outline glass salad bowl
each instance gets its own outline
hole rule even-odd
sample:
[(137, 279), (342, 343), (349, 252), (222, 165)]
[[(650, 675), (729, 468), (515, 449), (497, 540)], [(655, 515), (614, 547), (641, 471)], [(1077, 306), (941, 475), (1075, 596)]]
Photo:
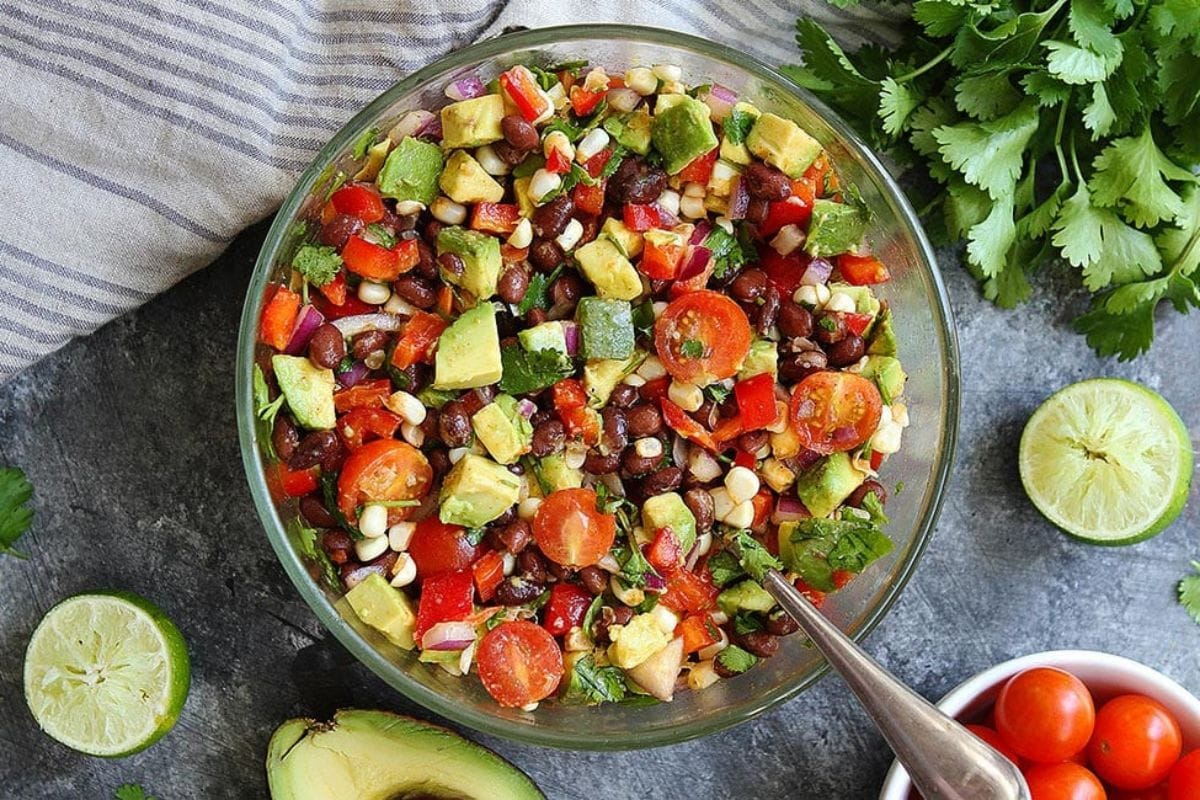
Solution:
[(580, 749), (624, 749), (673, 743), (711, 733), (751, 718), (811, 686), (826, 672), (824, 661), (798, 636), (785, 637), (778, 655), (746, 673), (698, 692), (680, 691), (671, 703), (586, 706), (546, 702), (532, 712), (499, 707), (474, 677), (457, 678), (393, 646), (360, 623), (336, 590), (321, 581), (318, 567), (304, 558), (305, 543), (299, 539), (295, 501), (286, 501), (268, 470), (253, 405), (253, 366), (262, 353), (255, 337), (267, 282), (285, 271), (295, 245), (297, 224), (317, 216), (333, 176), (340, 170), (353, 172), (353, 146), (369, 128), (389, 129), (407, 111), (446, 105), (445, 85), (472, 72), (486, 82), (516, 63), (548, 65), (581, 58), (619, 73), (633, 65), (676, 64), (689, 84), (719, 83), (765, 110), (793, 119), (825, 145), (841, 177), (855, 184), (874, 215), (868, 238), (894, 277), (879, 292), (891, 304), (903, 362), (910, 376), (905, 393), (912, 414), (901, 451), (890, 457), (881, 474), (886, 485), (905, 484), (887, 504), (894, 551), (825, 602), (823, 612), (858, 640), (879, 622), (906, 584), (933, 531), (953, 455), (958, 413), (959, 365), (950, 307), (930, 247), (910, 206), (877, 158), (843, 121), (803, 90), (745, 54), (700, 38), (662, 30), (618, 25), (589, 25), (538, 29), (506, 35), (459, 50), (397, 83), (353, 118), (324, 147), (282, 205), (256, 263), (241, 321), (236, 372), (236, 404), (243, 461), (258, 514), (285, 570), (320, 620), (356, 657), (402, 694), (451, 720), (487, 733), (542, 745)]

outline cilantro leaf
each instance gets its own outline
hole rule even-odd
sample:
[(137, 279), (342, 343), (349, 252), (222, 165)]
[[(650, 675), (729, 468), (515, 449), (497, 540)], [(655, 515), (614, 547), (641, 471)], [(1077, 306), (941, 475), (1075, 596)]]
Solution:
[(882, 120), (884, 132), (897, 137), (906, 129), (908, 119), (920, 104), (923, 98), (911, 84), (901, 84), (889, 76), (882, 81), (879, 101), (878, 114)]
[(723, 587), (743, 577), (746, 573), (736, 555), (728, 550), (722, 550), (709, 558), (708, 567), (712, 581), (716, 587)]
[(298, 271), (311, 283), (316, 286), (323, 286), (333, 281), (342, 265), (342, 258), (333, 247), (305, 244), (298, 249), (292, 260), (292, 268)]
[(1006, 266), (1006, 255), (1016, 238), (1016, 227), (1013, 217), (1014, 207), (1011, 195), (1002, 198), (995, 202), (987, 216), (969, 229), (967, 237), (968, 241), (967, 251), (968, 259), (980, 269), (986, 277), (996, 277)]
[(32, 497), (33, 487), (21, 469), (13, 467), (0, 468), (0, 553), (21, 558), (27, 557), (12, 547), (23, 533), (29, 528), (33, 518), (34, 511), (25, 505)]
[(553, 304), (550, 295), (550, 288), (556, 278), (561, 274), (563, 268), (561, 264), (548, 274), (537, 272), (532, 275), (525, 294), (517, 307), (518, 315), (523, 316), (533, 309), (548, 309)]
[(1068, 12), (1068, 27), (1074, 39), (1080, 46), (1089, 50), (1106, 59), (1115, 59), (1121, 56), (1123, 51), (1122, 44), (1113, 31), (1113, 26), (1116, 20), (1114, 9), (1105, 6), (1100, 0), (1071, 0)]
[(704, 240), (704, 247), (709, 248), (714, 265), (713, 276), (719, 280), (741, 269), (748, 261), (756, 260), (757, 255), (755, 251), (722, 227), (718, 225), (713, 227)]
[(758, 658), (741, 647), (731, 644), (719, 652), (716, 657), (716, 661), (727, 671), (737, 674), (743, 673), (757, 664)]
[(747, 574), (760, 583), (764, 580), (766, 573), (769, 569), (782, 569), (782, 563), (768, 552), (764, 546), (754, 539), (750, 532), (746, 530), (739, 530), (727, 535), (727, 539), (738, 556), (739, 562)]
[(1194, 620), (1200, 625), (1200, 562), (1192, 561), (1191, 566), (1195, 573), (1185, 577), (1178, 583), (1178, 593), (1179, 601)]
[(366, 238), (376, 244), (387, 249), (391, 249), (395, 247), (397, 242), (397, 238), (391, 230), (379, 223), (373, 223), (365, 227)]
[(549, 387), (563, 378), (568, 377), (574, 372), (574, 366), (570, 359), (557, 350), (551, 349), (544, 349), (531, 352), (516, 344), (511, 344), (501, 348), (502, 376), (498, 384), (501, 391), (514, 395), (530, 393)]
[(301, 518), (297, 517), (289, 521), (287, 528), (288, 533), (296, 543), (299, 551), (303, 556), (319, 566), (324, 577), (331, 586), (340, 586), (340, 579), (338, 570), (323, 547), (319, 543), (319, 531), (304, 524)]
[(955, 105), (960, 111), (980, 120), (988, 120), (1012, 112), (1020, 102), (1022, 97), (1013, 87), (1008, 72), (999, 72), (968, 76), (959, 81), (954, 91)]
[(613, 666), (597, 667), (594, 658), (590, 653), (575, 661), (567, 687), (565, 695), (566, 700), (592, 705), (607, 702), (619, 702), (624, 699), (628, 691), (625, 681), (624, 673), (620, 668)]
[(812, 587), (821, 591), (833, 591), (835, 587), (833, 572), (841, 570), (859, 573), (874, 561), (890, 552), (894, 545), (875, 521), (854, 517), (845, 517), (841, 519), (820, 518), (799, 520), (792, 525), (790, 535), (791, 548), (786, 566)]
[(704, 343), (698, 339), (685, 339), (680, 346), (680, 352), (684, 357), (698, 359), (704, 356), (706, 349)]
[(724, 122), (722, 131), (725, 138), (732, 144), (737, 145), (743, 143), (757, 119), (756, 115), (744, 109), (734, 108)]
[(1146, 125), (1139, 136), (1114, 140), (1095, 159), (1093, 166), (1095, 170), (1089, 183), (1097, 205), (1106, 206), (1120, 205), (1124, 215), (1137, 226), (1144, 227), (1153, 226), (1164, 220), (1172, 220), (1183, 212), (1182, 198), (1168, 186), (1164, 179), (1180, 181), (1195, 181), (1196, 177), (1166, 157), (1156, 145), (1150, 127)]
[(1116, 66), (1115, 61), (1107, 59), (1089, 50), (1062, 41), (1049, 41), (1042, 44), (1049, 52), (1046, 63), (1049, 72), (1063, 82), (1072, 85), (1081, 85), (1104, 80)]
[(1088, 188), (1081, 184), (1074, 194), (1063, 203), (1053, 227), (1056, 232), (1051, 240), (1058, 246), (1069, 263), (1082, 269), (1085, 286), (1094, 291), (1106, 288), (1114, 282), (1123, 283), (1156, 273), (1161, 267), (1161, 258), (1150, 235), (1129, 226), (1113, 211), (1093, 205)]
[(1010, 194), (1021, 172), (1023, 163), (1022, 154), (1038, 126), (1038, 114), (1035, 106), (1027, 103), (1005, 116), (982, 122), (967, 122), (940, 127), (932, 132), (944, 160), (963, 175), (967, 182), (984, 190), (994, 199), (1000, 199)]
[(1102, 299), (1098, 299), (1091, 310), (1077, 318), (1072, 325), (1077, 332), (1085, 335), (1087, 343), (1101, 356), (1117, 355), (1120, 361), (1130, 360), (1149, 349), (1153, 336), (1153, 305), (1140, 305), (1127, 313), (1113, 314), (1106, 310)]
[(123, 784), (116, 789), (114, 793), (115, 800), (157, 800), (155, 796), (148, 795), (143, 787), (136, 784)]
[(1082, 118), (1084, 125), (1093, 132), (1093, 138), (1103, 137), (1109, 133), (1117, 119), (1117, 114), (1110, 103), (1104, 83), (1097, 82), (1092, 85), (1092, 101), (1085, 107)]

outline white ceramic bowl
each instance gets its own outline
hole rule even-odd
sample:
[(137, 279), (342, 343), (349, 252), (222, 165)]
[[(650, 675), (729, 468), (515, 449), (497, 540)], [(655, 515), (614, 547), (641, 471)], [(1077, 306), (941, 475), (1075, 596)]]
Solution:
[[(971, 677), (943, 697), (936, 705), (950, 716), (963, 720), (971, 720), (991, 706), (1007, 679), (1020, 672), (1033, 667), (1056, 667), (1074, 674), (1090, 689), (1098, 705), (1115, 696), (1132, 693), (1146, 695), (1159, 701), (1173, 713), (1181, 726), (1185, 753), (1200, 747), (1200, 700), (1170, 678), (1149, 667), (1128, 658), (1094, 651), (1063, 650), (1032, 654), (1001, 663)], [(912, 784), (907, 772), (895, 761), (888, 773), (879, 796), (881, 800), (909, 800)]]

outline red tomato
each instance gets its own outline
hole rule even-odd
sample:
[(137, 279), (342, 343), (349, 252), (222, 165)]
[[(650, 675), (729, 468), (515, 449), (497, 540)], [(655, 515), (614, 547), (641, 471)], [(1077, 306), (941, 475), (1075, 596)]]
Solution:
[(587, 397), (581, 381), (567, 377), (557, 383), (551, 388), (553, 400), (558, 417), (563, 424), (569, 436), (582, 439), (585, 443), (594, 444), (599, 441), (600, 429), (600, 417), (594, 410), (587, 407)]
[(498, 551), (489, 551), (472, 565), (472, 573), (481, 601), (486, 602), (490, 601), (494, 595), (497, 588), (504, 579), (503, 570), (503, 557)]
[(539, 506), (533, 521), (533, 536), (543, 554), (560, 565), (580, 568), (595, 564), (612, 546), (616, 533), (615, 517), (597, 510), (597, 495), (592, 489), (574, 488), (553, 492)]
[(683, 618), (677, 626), (674, 632), (674, 636), (681, 636), (684, 641), (684, 654), (690, 654), (713, 644), (719, 639), (714, 625), (707, 614), (695, 614)]
[(872, 451), (870, 459), (870, 465), (872, 470), (878, 471), (886, 455), (878, 451)]
[(569, 95), (569, 100), (576, 116), (583, 117), (590, 115), (596, 108), (605, 96), (605, 91), (595, 92), (587, 91), (579, 85), (575, 85), (570, 88)]
[(1008, 746), (995, 730), (987, 726), (975, 724), (967, 724), (965, 727), (1007, 759), (1015, 764), (1020, 765), (1020, 756)]
[(695, 383), (705, 383), (722, 380), (734, 375), (740, 367), (748, 351), (752, 337), (748, 319), (744, 311), (729, 297), (712, 291), (704, 290), (686, 294), (670, 302), (655, 324), (655, 344), (658, 356), (669, 373), (678, 380)]
[[(358, 506), (371, 501), (389, 501), (421, 498), (427, 492), (433, 478), (431, 467), (423, 454), (409, 444), (391, 439), (381, 439), (365, 444), (349, 455), (344, 463), (338, 482), (340, 509), (349, 520), (355, 520)], [(389, 520), (402, 521), (413, 509), (405, 507), (389, 509)]]
[(550, 102), (540, 88), (533, 73), (526, 66), (518, 65), (503, 73), (499, 77), (500, 86), (508, 95), (526, 121), (533, 122), (550, 109)]
[(581, 382), (572, 378), (565, 378), (554, 384), (551, 388), (553, 403), (557, 411), (586, 407), (587, 402), (586, 392)]
[(330, 201), (337, 212), (357, 217), (365, 224), (370, 224), (378, 222), (384, 218), (386, 211), (383, 201), (377, 190), (368, 185), (357, 183), (351, 183), (343, 186), (332, 194)]
[(550, 634), (557, 636), (565, 634), (573, 628), (581, 625), (587, 610), (593, 600), (593, 596), (577, 584), (560, 581), (551, 588), (549, 598), (544, 609), (543, 626)]
[(685, 555), (682, 551), (680, 542), (678, 537), (670, 527), (657, 529), (651, 542), (644, 547), (644, 554), (648, 562), (657, 570), (665, 573), (679, 568)]
[(336, 430), (343, 442), (349, 450), (357, 450), (369, 438), (392, 438), (402, 422), (401, 417), (383, 408), (369, 407), (354, 408), (337, 420)]
[(594, 155), (585, 162), (584, 168), (592, 178), (599, 178), (612, 155), (612, 148), (605, 148)]
[(369, 241), (357, 235), (351, 235), (344, 246), (341, 254), (347, 269), (365, 278), (376, 281), (393, 281), (402, 273), (397, 252)]
[(700, 445), (713, 452), (719, 452), (721, 448), (717, 444), (712, 435), (706, 430), (694, 419), (666, 397), (662, 397), (660, 401), (663, 416), (668, 426), (681, 436)]
[(1194, 750), (1178, 761), (1171, 771), (1168, 782), (1168, 800), (1195, 800), (1200, 797), (1200, 750)]
[(602, 212), (605, 198), (605, 188), (602, 182), (591, 186), (580, 182), (573, 191), (572, 199), (576, 209), (585, 214), (598, 215)]
[(476, 658), (480, 679), (488, 693), (503, 707), (520, 707), (546, 698), (556, 690), (564, 672), (562, 653), (556, 641), (546, 630), (530, 621), (504, 622), (486, 634), (478, 647)]
[(423, 579), (445, 573), (465, 570), (479, 559), (484, 549), (482, 545), (474, 545), (469, 542), (462, 527), (441, 522), (435, 514), (418, 522), (410, 540), (408, 552), (417, 567), (418, 576)]
[(688, 248), (686, 241), (678, 243), (660, 243), (647, 238), (644, 244), (643, 254), (638, 264), (638, 269), (649, 278), (659, 280), (667, 280), (675, 278)]
[(470, 572), (465, 571), (446, 573), (428, 578), (422, 584), (415, 624), (414, 636), (419, 644), (424, 634), (434, 625), (441, 622), (465, 620), (473, 613), (473, 581)]
[(1106, 793), (1099, 779), (1086, 768), (1072, 762), (1036, 765), (1025, 772), (1032, 800), (1106, 800)]
[(571, 167), (571, 162), (561, 150), (554, 149), (547, 158), (545, 168), (548, 172), (559, 174), (564, 174), (570, 171)]
[(317, 287), (319, 291), (331, 303), (335, 306), (341, 306), (347, 301), (347, 285), (344, 272), (339, 271), (333, 280), (321, 286)]
[(854, 373), (823, 371), (806, 376), (793, 390), (790, 409), (791, 421), (803, 447), (824, 455), (852, 450), (867, 441), (877, 428), (881, 416), (882, 400), (879, 391), (873, 382)]
[(664, 576), (667, 586), (659, 601), (665, 606), (679, 612), (696, 614), (706, 612), (715, 607), (719, 590), (712, 582), (708, 573), (698, 574), (685, 569), (677, 569)]
[(622, 211), (624, 225), (632, 231), (643, 232), (660, 226), (662, 222), (660, 212), (654, 204), (640, 204), (626, 203)]
[[(1148, 789), (1132, 791), (1126, 791), (1115, 789), (1109, 792), (1109, 800), (1170, 800), (1168, 794), (1168, 787), (1165, 783)], [(1195, 795), (1187, 795), (1192, 798)]]
[(1095, 719), (1095, 710), (1091, 695), (1085, 685), (1076, 677), (1059, 669), (1040, 667), (1027, 670), (1011, 678), (1002, 688), (995, 705), (996, 728), (1003, 738), (1019, 755), (1039, 763), (1063, 762), (1083, 749), (1092, 735)]
[(806, 171), (802, 177), (793, 183), (793, 193), (807, 198), (811, 200), (836, 191), (838, 187), (837, 175), (832, 171), (830, 162), (823, 152)]
[(470, 224), (471, 229), (493, 233), (508, 234), (513, 232), (520, 220), (519, 207), (514, 203), (499, 203), (479, 202), (473, 206)]
[(439, 316), (417, 310), (406, 324), (401, 338), (397, 341), (391, 357), (391, 363), (398, 368), (404, 369), (416, 363), (428, 362), (432, 360), (435, 346), (442, 332), (448, 327), (448, 323)]
[(886, 267), (879, 259), (872, 255), (856, 255), (847, 253), (837, 256), (836, 265), (844, 280), (853, 285), (864, 285), (885, 283), (890, 280), (890, 274)]
[(763, 221), (758, 227), (760, 237), (766, 238), (771, 236), (784, 226), (790, 224), (798, 225), (802, 229), (806, 228), (810, 220), (812, 212), (812, 204), (805, 201), (802, 197), (794, 195), (782, 201), (773, 201), (768, 204), (767, 214)]
[(287, 347), (298, 316), (302, 298), (282, 284), (277, 286), (263, 309), (260, 328), (260, 340), (277, 350), (283, 350)]
[(335, 410), (341, 413), (357, 408), (379, 407), (391, 395), (391, 383), (389, 379), (382, 378), (362, 381), (349, 388), (344, 388), (334, 393)]
[(695, 182), (703, 184), (707, 184), (711, 178), (714, 166), (718, 156), (719, 148), (715, 148), (708, 153), (698, 157), (686, 165), (679, 174), (679, 179), (684, 182)]
[(841, 317), (845, 322), (848, 330), (855, 335), (861, 336), (870, 325), (873, 319), (872, 315), (849, 312), (839, 312)]
[(796, 589), (816, 608), (820, 608), (826, 600), (827, 593), (811, 586), (801, 579), (797, 579), (794, 583)]
[(1107, 702), (1096, 712), (1094, 733), (1088, 746), (1088, 757), (1093, 770), (1107, 783), (1122, 789), (1143, 789), (1151, 787), (1166, 779), (1172, 767), (1179, 759), (1182, 749), (1181, 730), (1174, 716), (1159, 702), (1143, 695), (1130, 694), (1117, 697)]
[(752, 431), (767, 427), (775, 422), (777, 417), (777, 409), (775, 403), (775, 379), (770, 373), (762, 373), (734, 384), (734, 393), (744, 431)]
[(316, 466), (303, 470), (290, 470), (285, 464), (278, 464), (280, 485), (285, 495), (291, 497), (299, 497), (307, 495), (318, 489), (320, 468)]
[[(751, 502), (755, 512), (751, 527), (756, 532), (760, 532), (769, 517), (775, 502), (775, 495), (768, 487), (763, 486), (757, 494), (753, 497)], [(753, 470), (753, 458), (749, 465), (742, 464)], [(836, 583), (837, 574), (835, 570), (834, 577)]]
[(759, 266), (766, 274), (769, 280), (780, 292), (785, 297), (790, 298), (798, 287), (810, 261), (810, 257), (802, 251), (798, 250), (786, 256), (781, 255), (769, 246), (759, 247), (760, 262)]

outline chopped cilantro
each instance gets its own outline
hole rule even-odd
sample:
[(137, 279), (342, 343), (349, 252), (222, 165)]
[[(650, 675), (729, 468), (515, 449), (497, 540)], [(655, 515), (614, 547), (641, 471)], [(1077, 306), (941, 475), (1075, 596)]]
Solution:
[(716, 661), (723, 667), (730, 672), (737, 674), (745, 672), (757, 663), (758, 658), (752, 654), (738, 646), (732, 644), (719, 652), (716, 657)]
[(547, 309), (551, 307), (550, 287), (563, 270), (563, 265), (559, 264), (550, 274), (536, 273), (531, 276), (526, 293), (517, 307), (518, 315), (523, 316), (533, 309)]
[(366, 226), (365, 231), (367, 235), (365, 238), (382, 247), (387, 249), (391, 249), (395, 247), (397, 243), (397, 238), (391, 230), (377, 222)]
[(1178, 593), (1179, 601), (1192, 618), (1200, 624), (1200, 562), (1191, 562), (1194, 573), (1183, 578), (1178, 585)]
[(619, 667), (611, 666), (600, 667), (596, 665), (594, 657), (590, 653), (578, 659), (574, 664), (565, 694), (565, 700), (579, 703), (596, 704), (607, 702), (619, 702), (626, 697), (627, 689), (623, 672)]
[(652, 300), (647, 300), (633, 307), (632, 312), (632, 319), (635, 330), (639, 333), (645, 335), (649, 335), (655, 324), (655, 318)]
[(754, 246), (747, 241), (742, 241), (741, 237), (733, 235), (717, 224), (704, 239), (704, 246), (710, 250), (714, 266), (713, 277), (719, 280), (741, 269), (746, 264), (758, 258)]
[(354, 160), (360, 160), (364, 158), (367, 152), (375, 142), (379, 132), (378, 128), (372, 127), (362, 133), (352, 146), (351, 151), (351, 155)]
[(333, 281), (342, 265), (342, 259), (333, 247), (305, 244), (299, 248), (293, 258), (291, 266), (305, 277), (307, 281), (316, 286), (323, 286)]
[(559, 78), (552, 69), (543, 68), (535, 65), (528, 67), (534, 75), (540, 88), (545, 91), (549, 91), (555, 84), (559, 83)]
[(683, 357), (697, 359), (704, 357), (706, 350), (704, 343), (698, 339), (686, 339), (681, 344), (679, 350)]
[(597, 617), (603, 604), (603, 593), (595, 597), (586, 611), (581, 624), (581, 629), (586, 636), (592, 639), (593, 633), (593, 628)]
[(737, 557), (728, 550), (722, 550), (710, 557), (708, 567), (712, 581), (717, 587), (723, 587), (737, 580), (746, 574)]
[(796, 522), (790, 537), (792, 546), (786, 566), (797, 573), (809, 586), (822, 591), (832, 591), (836, 588), (833, 578), (834, 571), (861, 572), (872, 562), (890, 552), (894, 545), (874, 520), (846, 517), (842, 519), (805, 519)]
[(761, 630), (763, 626), (757, 616), (750, 612), (738, 612), (733, 619), (733, 629), (735, 634), (740, 635)]
[(599, 181), (605, 179), (613, 175), (627, 156), (629, 150), (620, 144), (613, 145), (611, 154), (601, 171), (598, 177)]
[(347, 532), (353, 540), (359, 540), (363, 538), (361, 531), (346, 518), (341, 509), (339, 503), (338, 473), (322, 471), (320, 478), (321, 489), (325, 507), (341, 529)]
[(872, 522), (881, 527), (881, 528), (889, 523), (889, 519), (884, 512), (881, 499), (873, 490), (865, 495), (861, 505), (862, 509), (868, 513)]
[(457, 396), (455, 392), (447, 390), (436, 389), (432, 387), (426, 387), (417, 394), (418, 399), (426, 406), (439, 410), (447, 403), (452, 400)]
[(735, 108), (726, 119), (723, 126), (723, 134), (730, 143), (735, 145), (742, 144), (748, 135), (757, 118), (754, 114), (745, 110)]
[(553, 131), (559, 131), (565, 134), (569, 140), (573, 143), (579, 140), (585, 133), (584, 128), (563, 117), (556, 117), (542, 129), (542, 136), (543, 140), (547, 135)]
[(547, 349), (529, 352), (517, 344), (511, 344), (501, 348), (502, 376), (498, 384), (501, 391), (514, 395), (526, 394), (547, 388), (563, 378), (568, 377), (574, 372), (574, 366), (570, 359), (557, 350)]
[(817, 319), (817, 324), (824, 329), (831, 332), (837, 330), (837, 323), (830, 315), (822, 315)]
[(478, 527), (476, 528), (469, 528), (464, 531), (464, 538), (467, 543), (473, 546), (477, 546), (482, 542), (486, 532), (486, 527)]
[(297, 517), (289, 521), (287, 529), (295, 542), (301, 555), (319, 566), (324, 577), (331, 586), (340, 586), (338, 568), (333, 564), (324, 548), (319, 545), (319, 531), (304, 524), (301, 518)]
[(157, 798), (146, 793), (146, 791), (142, 786), (135, 784), (123, 784), (116, 789), (114, 793), (115, 800), (157, 800)]
[(20, 558), (26, 557), (12, 547), (30, 526), (33, 516), (33, 510), (26, 505), (33, 493), (33, 487), (21, 469), (13, 467), (0, 468), (0, 554), (10, 555)]
[(739, 530), (727, 534), (727, 538), (738, 557), (739, 562), (743, 568), (752, 578), (761, 583), (769, 569), (781, 569), (782, 565), (780, 561), (769, 553), (764, 546), (757, 541), (748, 530)]
[(720, 404), (724, 402), (730, 395), (732, 389), (719, 383), (712, 383), (705, 387), (705, 391), (715, 403)]
[(640, 587), (646, 585), (646, 574), (657, 574), (654, 568), (645, 558), (630, 529), (627, 533), (628, 539), (628, 546), (614, 546), (614, 554), (621, 566), (617, 576), (630, 586)]

